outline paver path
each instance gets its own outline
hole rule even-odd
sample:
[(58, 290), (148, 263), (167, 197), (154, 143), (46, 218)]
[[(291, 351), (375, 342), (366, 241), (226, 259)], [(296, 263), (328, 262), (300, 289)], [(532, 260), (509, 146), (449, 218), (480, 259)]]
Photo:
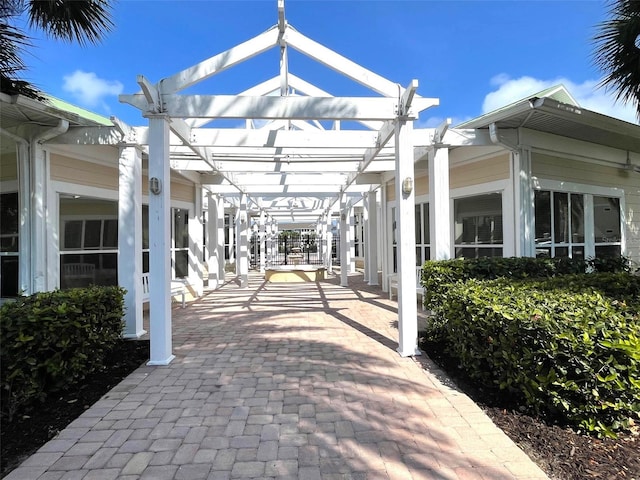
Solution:
[(5, 478), (38, 480), (177, 479), (191, 480), (240, 478), (321, 480), (372, 479), (545, 479), (544, 473), (488, 419), (467, 396), (446, 385), (447, 381), (425, 357), (402, 358), (397, 354), (396, 305), (381, 290), (363, 285), (361, 275), (349, 276), (353, 288), (341, 287), (335, 277), (320, 283), (290, 284), (265, 284), (260, 276), (251, 275), (249, 289), (240, 290), (233, 281), (183, 309), (173, 309), (175, 360), (167, 367), (141, 367)]

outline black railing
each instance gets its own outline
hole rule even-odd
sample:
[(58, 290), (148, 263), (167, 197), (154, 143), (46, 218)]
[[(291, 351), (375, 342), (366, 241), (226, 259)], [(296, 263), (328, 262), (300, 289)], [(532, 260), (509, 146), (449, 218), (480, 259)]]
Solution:
[[(265, 243), (266, 250), (265, 255), (265, 262), (267, 266), (304, 264), (305, 265), (323, 265), (326, 254), (326, 240), (313, 239), (312, 241), (306, 241), (296, 238), (281, 237), (276, 240), (271, 240), (268, 245)], [(255, 236), (250, 243), (250, 268), (258, 268), (260, 259), (260, 243)], [(339, 264), (339, 239), (334, 238), (332, 242), (332, 264)]]

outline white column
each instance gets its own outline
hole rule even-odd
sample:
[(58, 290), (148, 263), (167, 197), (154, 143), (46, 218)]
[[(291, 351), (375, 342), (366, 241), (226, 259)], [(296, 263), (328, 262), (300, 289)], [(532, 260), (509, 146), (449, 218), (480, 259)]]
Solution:
[(259, 270), (262, 274), (265, 272), (266, 262), (266, 250), (267, 238), (265, 213), (261, 211), (259, 219), (259, 235), (260, 243), (259, 266)]
[(32, 284), (31, 253), (31, 193), (29, 148), (26, 141), (16, 141), (18, 165), (20, 222), (19, 220), (19, 288), (26, 295), (33, 293)]
[(348, 276), (350, 264), (349, 225), (349, 209), (347, 203), (347, 198), (346, 194), (341, 194), (340, 213), (340, 262), (341, 286), (348, 286)]
[(348, 232), (349, 256), (349, 273), (356, 273), (355, 254), (355, 245), (354, 241), (355, 235), (354, 236), (355, 224), (355, 207), (350, 206), (348, 214), (349, 225)]
[(429, 203), (430, 231), (431, 248), (430, 249), (430, 256), (432, 260), (445, 260), (451, 258), (451, 244), (452, 234), (450, 214), (449, 169), (449, 162), (448, 149), (444, 148), (439, 148), (429, 153), (428, 167), (429, 171), (429, 185), (430, 199)]
[(377, 209), (377, 191), (370, 191), (368, 195), (368, 207), (367, 238), (366, 250), (367, 258), (367, 262), (369, 274), (368, 279), (369, 285), (378, 285), (378, 232)]
[(236, 247), (237, 249), (236, 240), (237, 220), (238, 210), (235, 208), (231, 208), (230, 211), (228, 232), (229, 236), (229, 260), (228, 258), (230, 264), (235, 264), (236, 260)]
[(142, 273), (142, 152), (138, 147), (131, 145), (120, 147), (119, 154), (119, 189), (118, 212), (118, 284), (127, 291), (124, 298), (125, 312), (124, 317), (125, 323), (124, 338), (138, 338), (147, 332), (143, 328)]
[(272, 224), (271, 217), (267, 216), (265, 222), (265, 249), (264, 253), (265, 257), (265, 269), (271, 266), (272, 262)]
[(326, 242), (325, 261), (326, 268), (328, 273), (332, 273), (332, 243), (333, 239), (332, 228), (332, 213), (330, 209), (327, 214), (325, 227), (326, 229), (326, 233), (325, 238)]
[(387, 185), (385, 180), (381, 187), (381, 211), (380, 209), (381, 222), (380, 229), (381, 249), (382, 290), (388, 293), (388, 277), (391, 272), (389, 271), (390, 260), (392, 256), (392, 248), (390, 239), (391, 221), (388, 214), (387, 195)]
[(324, 216), (321, 216), (316, 226), (316, 232), (317, 232), (316, 236), (318, 240), (317, 251), (318, 258), (318, 262), (324, 262), (324, 241), (326, 236), (325, 233), (326, 225), (326, 221), (324, 220)]
[(218, 197), (210, 192), (207, 193), (208, 199), (207, 246), (208, 283), (209, 289), (218, 289), (221, 283), (220, 270), (219, 264), (220, 260), (218, 244), (219, 242), (219, 221), (220, 212), (218, 208)]
[(189, 262), (188, 269), (189, 287), (195, 296), (200, 297), (203, 293), (203, 250), (204, 246), (202, 218), (203, 212), (202, 202), (203, 198), (203, 190), (201, 184), (194, 184), (194, 209), (190, 212), (190, 216), (188, 225), (189, 235)]
[(216, 248), (216, 254), (218, 270), (217, 283), (216, 288), (218, 288), (224, 284), (225, 278), (225, 234), (224, 219), (225, 215), (224, 204), (224, 199), (222, 195), (218, 196), (215, 196), (214, 201), (217, 205), (216, 210), (216, 222), (217, 228), (215, 250)]
[(279, 234), (279, 230), (278, 225), (274, 220), (272, 224), (272, 237), (274, 242), (275, 248), (272, 248), (271, 264), (275, 266), (278, 262)]
[(369, 284), (369, 277), (370, 273), (369, 268), (369, 253), (368, 249), (369, 243), (369, 194), (365, 192), (363, 202), (363, 226), (362, 230), (361, 247), (360, 255), (364, 258), (363, 267), (363, 281)]
[[(512, 153), (512, 167), (513, 183), (512, 181), (515, 203), (514, 211), (515, 215), (514, 223), (515, 227), (515, 256), (520, 257), (535, 257), (535, 246), (534, 233), (532, 229), (534, 225), (534, 191), (532, 187), (531, 174), (531, 151), (527, 148)], [(503, 208), (503, 216), (506, 212)]]
[(208, 289), (217, 289), (219, 281), (218, 277), (219, 273), (217, 251), (217, 219), (218, 215), (217, 208), (217, 199), (211, 192), (207, 192), (207, 225), (206, 252), (206, 256), (208, 275)]
[(31, 256), (31, 263), (32, 293), (46, 291), (47, 286), (47, 209), (48, 165), (47, 152), (44, 151), (42, 144), (36, 141), (31, 143), (31, 203), (31, 245), (29, 250), (23, 253)]
[[(397, 220), (398, 306), (399, 354), (404, 357), (421, 354), (417, 346), (417, 298), (415, 280), (416, 257), (415, 250), (415, 207), (414, 168), (412, 136), (413, 124), (402, 120), (397, 120), (395, 132), (396, 168), (395, 177), (395, 183), (397, 210), (396, 216)], [(409, 187), (409, 182), (411, 188), (404, 193), (403, 184)]]
[[(163, 115), (149, 116), (149, 180), (150, 184), (149, 201), (149, 238), (150, 242), (149, 269), (150, 349), (150, 360), (147, 365), (167, 365), (175, 358), (172, 352), (172, 330), (170, 285), (171, 279), (171, 225), (169, 143), (170, 135), (168, 117)], [(156, 193), (152, 191), (151, 186), (157, 186)]]
[(249, 222), (247, 208), (247, 196), (243, 193), (240, 197), (240, 205), (238, 209), (236, 228), (236, 246), (236, 274), (241, 288), (246, 288), (248, 285), (248, 240)]

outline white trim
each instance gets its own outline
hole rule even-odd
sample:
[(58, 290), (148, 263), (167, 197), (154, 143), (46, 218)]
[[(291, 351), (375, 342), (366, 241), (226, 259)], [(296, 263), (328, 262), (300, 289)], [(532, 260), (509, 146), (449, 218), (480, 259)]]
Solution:
[(118, 202), (118, 189), (114, 190), (66, 182), (51, 180), (51, 188), (58, 194), (71, 195), (78, 195), (82, 197), (88, 197), (101, 200), (109, 200)]
[(564, 181), (545, 179), (532, 176), (533, 188), (535, 190), (551, 190), (560, 192), (588, 194), (600, 196), (604, 196), (624, 198), (625, 193), (624, 189), (613, 187), (607, 187)]
[(490, 182), (452, 189), (450, 191), (450, 199), (455, 199), (474, 196), (482, 194), (495, 193), (501, 193), (509, 188), (510, 179), (505, 179), (503, 180), (498, 180)]
[(0, 181), (0, 193), (10, 193), (19, 192), (19, 183), (17, 179), (13, 180), (8, 180)]

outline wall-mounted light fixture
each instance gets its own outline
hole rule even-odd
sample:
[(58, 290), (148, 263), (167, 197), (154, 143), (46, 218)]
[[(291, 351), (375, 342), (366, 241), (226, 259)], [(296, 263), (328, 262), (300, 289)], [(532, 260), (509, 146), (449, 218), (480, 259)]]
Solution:
[(159, 195), (161, 193), (162, 189), (161, 180), (156, 177), (151, 177), (149, 180), (149, 189), (151, 193), (155, 195)]
[(346, 220), (346, 216), (345, 213), (342, 213), (341, 216), (341, 220), (344, 221)]
[(413, 181), (412, 177), (407, 177), (403, 180), (402, 185), (402, 191), (405, 195), (409, 195), (412, 192), (413, 188)]

